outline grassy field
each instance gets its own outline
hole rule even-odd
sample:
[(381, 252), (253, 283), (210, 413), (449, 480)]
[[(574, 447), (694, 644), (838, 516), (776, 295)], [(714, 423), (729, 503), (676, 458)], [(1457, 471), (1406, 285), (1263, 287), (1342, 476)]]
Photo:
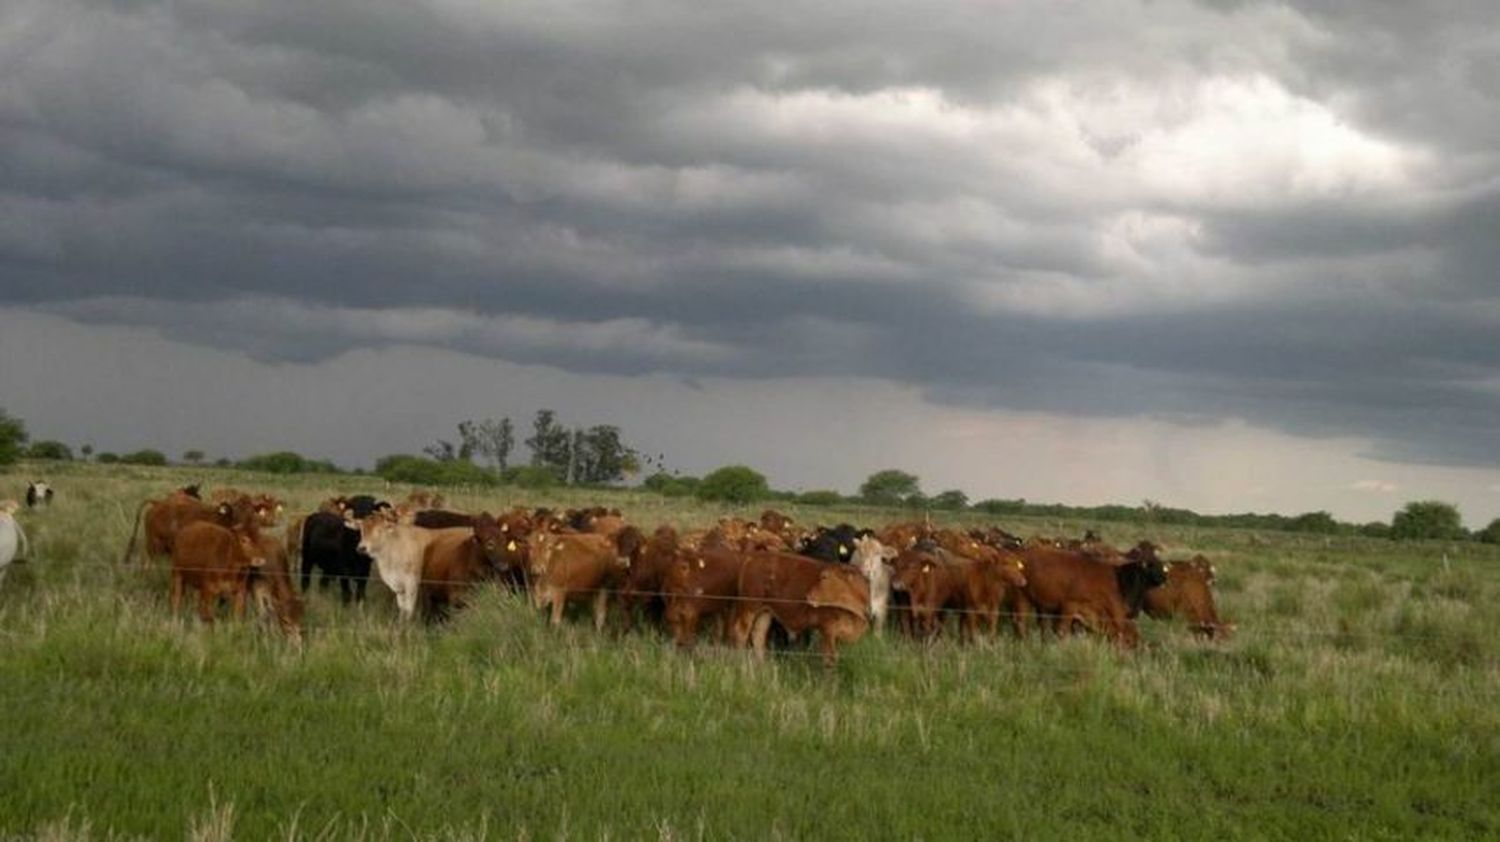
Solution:
[[(0, 834), (46, 838), (683, 839), (986, 838), (1500, 839), (1500, 555), (1490, 548), (1212, 530), (1103, 527), (1116, 544), (1151, 537), (1177, 556), (1203, 551), (1218, 564), (1220, 613), (1240, 626), (1230, 643), (1202, 644), (1179, 627), (1142, 620), (1148, 647), (1129, 655), (1088, 640), (1019, 642), (1007, 636), (976, 647), (869, 638), (850, 648), (832, 673), (797, 653), (760, 665), (730, 651), (677, 652), (656, 632), (594, 634), (582, 621), (554, 632), (517, 599), (491, 591), (444, 629), (402, 626), (382, 586), (363, 609), (345, 609), (320, 593), (309, 599), (307, 644), (299, 651), (257, 624), (204, 626), (168, 615), (166, 573), (117, 567), (137, 501), (193, 479), (278, 492), (302, 510), (336, 490), (405, 494), (359, 478), (270, 478), (201, 471), (71, 465), (44, 469), (59, 493), (53, 510), (21, 516), (37, 550), (0, 588)], [(725, 510), (623, 492), (603, 499), (640, 523), (706, 524)], [(449, 495), (462, 508), (582, 502), (585, 497), (503, 491)], [(1002, 520), (1017, 533), (1079, 534), (1086, 524)], [(793, 511), (802, 520), (888, 520), (879, 512)], [(21, 495), (30, 467), (0, 478), (0, 497)]]

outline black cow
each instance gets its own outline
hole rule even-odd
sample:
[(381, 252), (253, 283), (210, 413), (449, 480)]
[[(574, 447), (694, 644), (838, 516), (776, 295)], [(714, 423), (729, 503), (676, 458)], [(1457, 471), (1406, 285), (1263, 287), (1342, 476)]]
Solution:
[(324, 512), (317, 512), (308, 516), (303, 524), (301, 586), (304, 593), (310, 588), (312, 571), (315, 567), (323, 571), (318, 583), (324, 587), (331, 576), (339, 581), (342, 601), (347, 605), (351, 600), (363, 602), (373, 560), (358, 551), (360, 532), (350, 527), (341, 516)]
[(1142, 541), (1124, 555), (1130, 562), (1116, 567), (1116, 579), (1128, 610), (1128, 617), (1134, 619), (1141, 611), (1148, 591), (1166, 584), (1168, 576), (1166, 564), (1157, 555), (1158, 547), (1148, 541)]
[(46, 482), (32, 482), (27, 485), (26, 502), (28, 508), (35, 508), (40, 505), (50, 505), (53, 498), (53, 490)]
[(832, 527), (818, 526), (813, 534), (802, 540), (797, 551), (804, 556), (832, 563), (849, 563), (852, 559), (855, 538), (874, 534), (870, 529), (858, 529), (846, 522)]
[(343, 497), (335, 498), (335, 502), (339, 505), (340, 509), (352, 513), (356, 519), (362, 519), (379, 510), (392, 508), (389, 502), (377, 500), (373, 495), (357, 495), (352, 497)]
[(464, 527), (472, 527), (475, 523), (475, 516), (470, 514), (440, 509), (430, 509), (419, 511), (415, 513), (413, 522), (415, 526), (431, 529), (438, 529)]

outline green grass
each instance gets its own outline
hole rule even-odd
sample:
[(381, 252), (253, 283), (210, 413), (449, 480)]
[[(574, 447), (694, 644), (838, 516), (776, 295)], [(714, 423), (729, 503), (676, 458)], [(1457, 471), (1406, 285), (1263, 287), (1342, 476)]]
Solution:
[[(446, 628), (403, 627), (378, 583), (364, 609), (345, 610), (320, 593), (310, 599), (308, 643), (299, 651), (253, 623), (204, 626), (167, 615), (165, 572), (116, 568), (136, 501), (198, 474), (241, 487), (279, 490), (301, 509), (332, 492), (381, 487), (345, 477), (278, 478), (76, 464), (46, 471), (59, 491), (54, 510), (22, 517), (38, 549), (36, 561), (13, 568), (0, 593), (0, 833), (72, 838), (800, 838), (1476, 839), (1500, 836), (1500, 609), (1500, 559), (1491, 548), (1191, 529), (1108, 532), (1118, 543), (1149, 536), (1180, 556), (1202, 551), (1218, 565), (1220, 612), (1240, 625), (1228, 644), (1199, 643), (1180, 627), (1142, 620), (1148, 647), (1128, 655), (1089, 640), (1019, 642), (1007, 636), (973, 647), (869, 638), (849, 649), (833, 672), (798, 654), (764, 664), (709, 647), (683, 655), (654, 633), (596, 635), (581, 622), (552, 631), (515, 598), (490, 590)], [(725, 511), (624, 492), (607, 498), (639, 523), (705, 524)], [(452, 493), (455, 505), (493, 509), (515, 502), (564, 505), (602, 497), (561, 491), (531, 498), (503, 490)], [(1002, 520), (1018, 533), (1080, 533), (1084, 524)], [(885, 520), (892, 515), (806, 509), (799, 518)]]

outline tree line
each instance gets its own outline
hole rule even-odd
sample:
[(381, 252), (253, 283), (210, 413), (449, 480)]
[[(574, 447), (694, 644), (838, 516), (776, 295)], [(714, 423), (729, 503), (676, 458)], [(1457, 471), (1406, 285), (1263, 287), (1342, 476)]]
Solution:
[[(552, 409), (540, 409), (532, 419), (531, 435), (519, 443), (530, 452), (526, 464), (515, 464), (516, 428), (510, 417), (464, 420), (456, 426), (457, 440), (441, 439), (422, 449), (424, 455), (392, 454), (377, 460), (373, 473), (388, 481), (422, 485), (514, 485), (533, 489), (561, 485), (608, 486), (634, 479), (645, 468), (653, 468), (640, 487), (662, 495), (741, 504), (778, 501), (810, 506), (852, 505), (905, 508), (916, 511), (975, 512), (991, 515), (1284, 531), (1326, 535), (1358, 535), (1399, 540), (1433, 539), (1500, 544), (1500, 517), (1476, 532), (1464, 529), (1458, 507), (1443, 501), (1412, 501), (1396, 512), (1390, 522), (1345, 523), (1323, 510), (1295, 515), (1247, 513), (1211, 516), (1146, 500), (1135, 506), (1119, 504), (1086, 507), (1030, 502), (1023, 498), (971, 501), (962, 490), (950, 489), (928, 496), (916, 475), (896, 468), (873, 472), (852, 496), (829, 489), (790, 491), (772, 489), (765, 476), (747, 465), (726, 465), (700, 478), (666, 470), (664, 455), (646, 456), (626, 444), (617, 426), (568, 427)], [(52, 439), (31, 441), (23, 422), (0, 409), (0, 469), (21, 459), (67, 461), (75, 459), (71, 446)], [(220, 457), (212, 465), (279, 474), (344, 473), (336, 464), (285, 451), (232, 460)], [(107, 464), (168, 465), (170, 460), (158, 450), (144, 449), (124, 454), (95, 451), (86, 443), (78, 449), (83, 459)], [(189, 449), (182, 454), (182, 464), (209, 465), (203, 450)]]

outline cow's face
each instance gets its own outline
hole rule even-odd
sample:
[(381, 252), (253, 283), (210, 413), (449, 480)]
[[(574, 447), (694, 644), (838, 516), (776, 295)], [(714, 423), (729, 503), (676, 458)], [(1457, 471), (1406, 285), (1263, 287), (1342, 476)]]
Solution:
[(372, 557), (381, 550), (394, 533), (397, 523), (394, 514), (387, 511), (378, 511), (361, 520), (355, 522), (360, 534), (360, 540), (357, 549), (361, 554)]

